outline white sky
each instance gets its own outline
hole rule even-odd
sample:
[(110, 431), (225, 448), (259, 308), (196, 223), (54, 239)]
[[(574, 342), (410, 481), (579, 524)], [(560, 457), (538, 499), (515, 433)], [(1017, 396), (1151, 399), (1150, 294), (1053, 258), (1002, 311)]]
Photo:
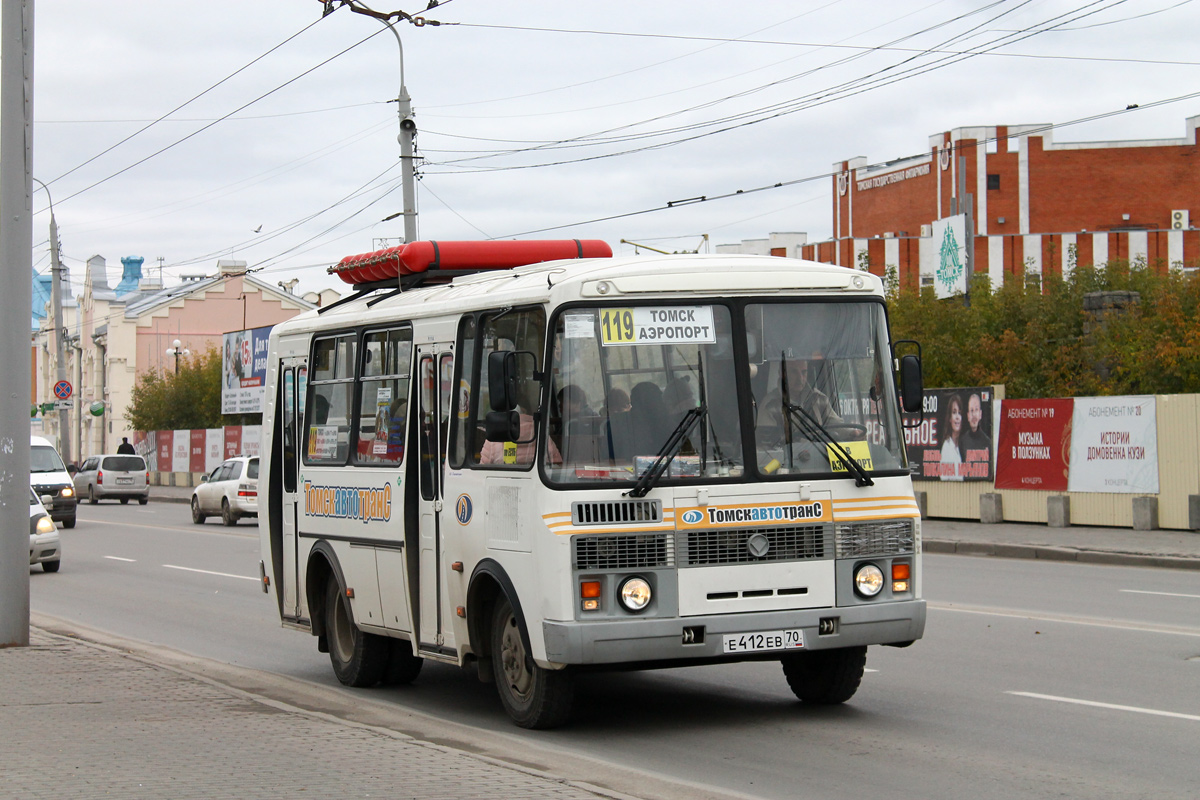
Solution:
[[(404, 45), (405, 80), (420, 129), (419, 239), (598, 238), (629, 254), (626, 239), (670, 250), (759, 238), (773, 231), (804, 231), (816, 242), (831, 235), (830, 166), (860, 154), (874, 163), (925, 152), (930, 134), (972, 125), (1062, 123), (1142, 107), (1054, 132), (1055, 141), (1179, 138), (1187, 117), (1200, 114), (1200, 97), (1149, 106), (1200, 91), (1200, 2), (1170, 0), (837, 1), (795, 2), (452, 0), (424, 13), (424, 1), (368, 0), (376, 10), (418, 12), (442, 26), (396, 24)], [(36, 0), (34, 172), (52, 191), (64, 256), (78, 291), (88, 256), (103, 255), (115, 284), (122, 256), (143, 255), (148, 272), (162, 258), (168, 285), (184, 274), (213, 273), (217, 257), (243, 259), (269, 282), (300, 277), (299, 291), (346, 286), (324, 270), (343, 256), (398, 243), (404, 222), (382, 219), (402, 210), (396, 112), (400, 60), (395, 38), (377, 21), (342, 8), (322, 20), (320, 2)], [(39, 189), (34, 201), (35, 269), (49, 269), (47, 196)], [(678, 200), (738, 192), (740, 196), (634, 215)], [(137, 132), (222, 81), (218, 86), (146, 130)], [(751, 189), (813, 179), (755, 193)]]

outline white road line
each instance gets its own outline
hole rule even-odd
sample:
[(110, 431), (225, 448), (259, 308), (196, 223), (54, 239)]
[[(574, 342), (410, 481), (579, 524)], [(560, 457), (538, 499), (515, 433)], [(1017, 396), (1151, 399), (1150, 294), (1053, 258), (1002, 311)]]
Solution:
[(1026, 692), (1007, 691), (1006, 694), (1031, 698), (1116, 710), (1133, 712), (1151, 715), (1182, 719), (1200, 722), (1200, 715), (1196, 715), (1114, 704)]
[(1200, 637), (1200, 629), (1192, 627), (1158, 625), (1154, 624), (1119, 620), (1078, 617), (1009, 609), (999, 609), (940, 603), (929, 601), (927, 607), (934, 610), (1012, 618), (1064, 623), (1154, 633), (1195, 637)]
[(104, 558), (123, 562), (136, 563), (136, 560), (134, 559), (125, 558), (113, 556), (104, 556)]
[(180, 570), (217, 576), (233, 578), (254, 581), (259, 581), (257, 577), (232, 574), (185, 567), (175, 565), (163, 564), (164, 568)]
[(1200, 595), (1152, 591), (1140, 590), (1123, 589), (1119, 592), (1128, 593), (1132, 593), (1152, 595), (1174, 597), (1200, 599)]

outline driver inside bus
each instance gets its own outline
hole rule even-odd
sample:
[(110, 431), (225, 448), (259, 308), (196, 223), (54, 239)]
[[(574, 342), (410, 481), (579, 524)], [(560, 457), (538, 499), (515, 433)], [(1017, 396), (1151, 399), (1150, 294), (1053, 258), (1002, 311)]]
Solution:
[[(759, 406), (760, 424), (783, 427), (787, 414), (783, 407), (785, 401), (804, 410), (821, 426), (839, 425), (843, 423), (842, 417), (838, 415), (827, 395), (809, 382), (810, 371), (823, 364), (823, 359), (814, 359), (815, 368), (808, 359), (785, 359), (784, 366), (785, 374), (781, 377), (780, 386), (768, 393), (765, 399)], [(786, 399), (783, 393), (786, 385)]]

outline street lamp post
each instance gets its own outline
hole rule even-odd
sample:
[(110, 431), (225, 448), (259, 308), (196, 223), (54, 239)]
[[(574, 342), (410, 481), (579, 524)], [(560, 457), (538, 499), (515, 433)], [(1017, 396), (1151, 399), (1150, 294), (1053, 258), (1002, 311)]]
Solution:
[[(410, 16), (401, 12), (388, 13), (375, 11), (357, 0), (343, 0), (343, 5), (348, 5), (353, 12), (370, 16), (378, 20), (389, 29), (396, 39), (400, 53), (400, 85), (397, 100), (400, 131), (397, 138), (401, 148), (404, 233), (406, 243), (417, 239), (417, 217), (415, 191), (415, 166), (414, 145), (417, 129), (412, 115), (411, 100), (404, 83), (404, 70), (403, 47), (401, 38), (391, 21), (391, 16), (398, 16), (412, 20)], [(326, 13), (332, 12), (332, 3), (328, 3)], [(418, 24), (424, 24), (423, 20), (416, 18)]]
[(190, 350), (186, 349), (181, 349), (182, 341), (176, 338), (172, 343), (172, 347), (166, 350), (166, 355), (175, 357), (175, 368), (174, 373), (177, 377), (179, 366), (179, 360), (180, 356), (185, 356), (190, 355)]
[[(62, 308), (62, 266), (60, 261), (58, 231), (51, 195), (48, 186), (36, 178), (31, 178), (47, 192), (50, 214), (50, 236), (52, 283), (51, 294), (52, 317), (55, 336), (56, 352), (56, 381), (63, 384), (67, 379), (66, 350), (66, 333)], [(64, 406), (58, 409), (59, 451), (68, 462), (72, 462), (69, 414), (68, 409)]]

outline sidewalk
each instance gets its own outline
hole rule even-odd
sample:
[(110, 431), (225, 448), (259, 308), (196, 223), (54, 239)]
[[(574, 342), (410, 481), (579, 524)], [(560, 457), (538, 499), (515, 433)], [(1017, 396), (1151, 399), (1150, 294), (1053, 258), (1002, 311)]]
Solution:
[[(1115, 565), (1159, 567), (1200, 570), (1200, 532), (1158, 530), (1154, 531), (1138, 531), (1128, 528), (1082, 527), (1054, 528), (1034, 523), (1011, 523), (987, 524), (968, 520), (924, 519), (923, 524), (923, 552), (1080, 562)], [(192, 489), (188, 487), (155, 486), (151, 488), (151, 501), (190, 503)]]
[(28, 647), (0, 648), (0, 730), (0, 795), (13, 798), (167, 798), (174, 800), (237, 798), (244, 800), (310, 797), (443, 799), (482, 798), (590, 800), (634, 797), (613, 786), (638, 786), (638, 797), (672, 800), (688, 797), (728, 800), (731, 796), (687, 784), (678, 784), (555, 752), (552, 743), (468, 728), (410, 712), (371, 691), (333, 688), (213, 662), (143, 643), (130, 642), (35, 613)]

